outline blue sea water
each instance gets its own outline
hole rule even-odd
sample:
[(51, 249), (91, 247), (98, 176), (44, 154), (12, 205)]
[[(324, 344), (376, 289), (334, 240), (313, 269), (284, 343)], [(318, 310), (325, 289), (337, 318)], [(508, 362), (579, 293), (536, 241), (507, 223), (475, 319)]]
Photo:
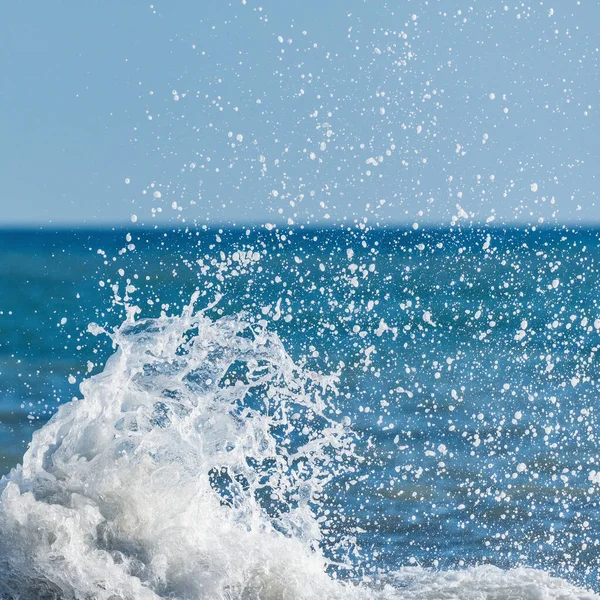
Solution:
[(600, 468), (598, 404), (600, 333), (600, 231), (564, 228), (375, 229), (354, 227), (331, 229), (246, 229), (19, 231), (0, 232), (0, 462), (3, 474), (20, 462), (34, 431), (46, 423), (59, 406), (80, 397), (79, 383), (102, 370), (113, 349), (110, 339), (88, 333), (91, 321), (108, 329), (120, 325), (125, 315), (124, 302), (140, 307), (142, 317), (179, 314), (198, 290), (197, 309), (221, 300), (206, 313), (214, 319), (243, 312), (247, 321), (277, 333), (293, 360), (318, 373), (339, 372), (338, 392), (334, 400), (338, 419), (355, 435), (356, 460), (350, 472), (333, 478), (321, 499), (325, 509), (337, 513), (320, 542), (326, 555), (337, 559), (335, 540), (351, 531), (356, 540), (351, 567), (330, 566), (339, 578), (372, 576), (413, 564), (447, 571), (486, 563), (505, 568), (537, 567), (580, 585), (600, 590), (600, 525), (599, 514)]

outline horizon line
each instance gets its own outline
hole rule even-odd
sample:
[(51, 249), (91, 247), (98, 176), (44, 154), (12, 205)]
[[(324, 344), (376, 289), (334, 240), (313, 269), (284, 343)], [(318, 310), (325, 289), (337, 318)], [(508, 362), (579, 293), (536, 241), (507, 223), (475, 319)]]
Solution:
[(68, 223), (48, 224), (30, 223), (0, 224), (0, 233), (53, 233), (124, 232), (181, 231), (189, 230), (212, 231), (224, 230), (237, 231), (249, 229), (269, 232), (284, 231), (331, 231), (364, 229), (377, 230), (425, 231), (451, 231), (488, 229), (493, 230), (557, 230), (564, 229), (591, 230), (600, 230), (600, 221), (587, 222), (537, 223), (518, 222), (508, 223), (499, 221), (489, 222), (471, 222), (450, 223), (428, 222), (419, 223), (416, 228), (413, 223), (404, 222), (390, 223), (305, 223), (295, 223), (291, 225), (284, 223), (233, 223), (195, 224), (179, 223), (171, 224), (162, 222), (153, 225), (144, 223), (92, 224), (84, 223), (72, 224)]

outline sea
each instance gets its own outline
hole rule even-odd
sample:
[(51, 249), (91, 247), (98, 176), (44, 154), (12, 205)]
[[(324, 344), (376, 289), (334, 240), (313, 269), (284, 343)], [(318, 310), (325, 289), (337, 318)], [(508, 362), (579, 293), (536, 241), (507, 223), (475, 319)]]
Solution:
[(600, 589), (600, 230), (578, 227), (504, 227), (500, 226), (380, 228), (357, 223), (329, 228), (257, 226), (246, 228), (220, 228), (7, 229), (0, 231), (0, 548), (0, 599), (116, 599), (483, 598), (595, 598)]

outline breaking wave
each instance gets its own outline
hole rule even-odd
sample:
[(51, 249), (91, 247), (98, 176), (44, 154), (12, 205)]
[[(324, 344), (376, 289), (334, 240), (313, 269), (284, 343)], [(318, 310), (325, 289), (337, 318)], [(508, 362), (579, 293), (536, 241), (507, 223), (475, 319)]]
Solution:
[(354, 451), (355, 440), (349, 423), (339, 418), (335, 410), (336, 376), (312, 372), (292, 360), (277, 336), (239, 316), (210, 319), (204, 311), (194, 312), (193, 301), (181, 315), (139, 320), (132, 308), (126, 321), (111, 334), (91, 325), (91, 333), (110, 335), (116, 349), (102, 372), (81, 383), (81, 398), (63, 406), (49, 423), (36, 432), (22, 463), (0, 482), (0, 597), (7, 599), (66, 599), (111, 600), (204, 599), (469, 598), (591, 598), (596, 596), (540, 571), (524, 569), (505, 572), (490, 566), (441, 573), (409, 567), (381, 578), (352, 577), (352, 562), (357, 542), (343, 531), (343, 511), (336, 514), (325, 502), (327, 486), (335, 479), (350, 477), (360, 459)]

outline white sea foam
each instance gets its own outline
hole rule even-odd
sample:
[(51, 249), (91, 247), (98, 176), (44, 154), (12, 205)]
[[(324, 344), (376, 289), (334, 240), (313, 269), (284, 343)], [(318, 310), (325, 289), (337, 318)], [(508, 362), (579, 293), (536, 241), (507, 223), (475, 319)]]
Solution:
[(492, 566), (480, 566), (475, 568), (453, 571), (437, 572), (416, 568), (408, 568), (398, 572), (396, 582), (401, 588), (397, 597), (407, 600), (440, 600), (444, 599), (479, 600), (519, 600), (590, 600), (599, 598), (596, 594), (574, 586), (559, 578), (552, 577), (543, 571), (525, 568), (504, 571)]
[(278, 338), (236, 316), (213, 321), (190, 306), (180, 316), (136, 321), (132, 310), (127, 321), (111, 335), (117, 349), (102, 373), (81, 383), (82, 398), (62, 407), (50, 422), (36, 433), (21, 465), (0, 482), (0, 597), (7, 599), (153, 600), (171, 598), (184, 600), (390, 598), (590, 598), (594, 596), (534, 569), (506, 572), (489, 567), (442, 573), (406, 568), (384, 582), (341, 583), (327, 574), (327, 561), (320, 548), (323, 517), (318, 511), (320, 493), (331, 479), (352, 466), (352, 439), (343, 426), (330, 419), (329, 400), (334, 378), (306, 371), (291, 360)]

